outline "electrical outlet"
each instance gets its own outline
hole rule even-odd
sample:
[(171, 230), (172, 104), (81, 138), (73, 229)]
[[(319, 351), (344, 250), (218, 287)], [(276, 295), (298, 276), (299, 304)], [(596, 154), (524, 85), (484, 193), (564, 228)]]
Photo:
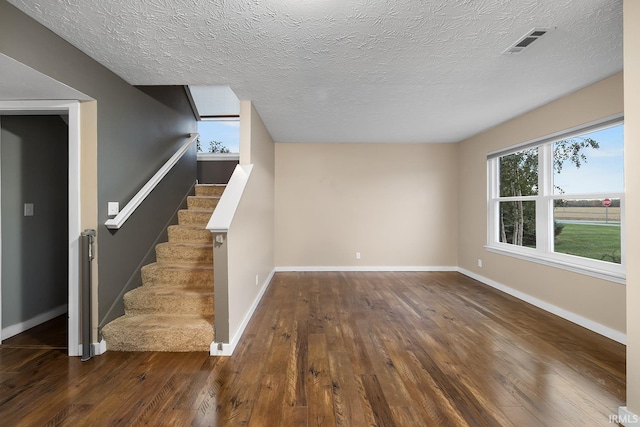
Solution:
[(108, 215), (110, 216), (117, 215), (119, 212), (119, 202), (108, 202)]
[(356, 252), (356, 258), (357, 260), (361, 259), (361, 255), (360, 252)]
[(34, 214), (34, 204), (32, 203), (25, 203), (24, 206), (24, 216), (33, 216)]
[(478, 259), (477, 263), (478, 265), (478, 267), (482, 268), (483, 264), (482, 259)]

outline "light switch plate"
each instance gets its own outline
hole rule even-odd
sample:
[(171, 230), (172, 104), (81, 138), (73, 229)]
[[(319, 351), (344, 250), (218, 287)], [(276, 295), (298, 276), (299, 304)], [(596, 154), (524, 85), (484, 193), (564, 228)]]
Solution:
[(119, 202), (108, 202), (108, 214), (109, 216), (116, 215), (119, 213)]
[(34, 214), (34, 204), (32, 203), (25, 203), (24, 206), (24, 216), (33, 216)]

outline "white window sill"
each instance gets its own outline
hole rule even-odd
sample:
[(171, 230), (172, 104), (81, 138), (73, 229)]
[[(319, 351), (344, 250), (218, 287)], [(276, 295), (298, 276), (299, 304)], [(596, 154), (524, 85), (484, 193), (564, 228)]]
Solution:
[(201, 153), (197, 153), (197, 161), (239, 161), (239, 153), (205, 153), (199, 152)]
[[(562, 269), (581, 274), (625, 285), (626, 283), (626, 274), (622, 271), (613, 271), (616, 270), (623, 270), (623, 267), (618, 264), (603, 263), (603, 268), (578, 264), (563, 260), (562, 255), (554, 256), (541, 256), (533, 250), (529, 251), (525, 248), (519, 248), (514, 250), (497, 246), (486, 245), (485, 249), (490, 252), (502, 255), (505, 255), (531, 262)], [(611, 270), (607, 269), (608, 265), (611, 265)]]

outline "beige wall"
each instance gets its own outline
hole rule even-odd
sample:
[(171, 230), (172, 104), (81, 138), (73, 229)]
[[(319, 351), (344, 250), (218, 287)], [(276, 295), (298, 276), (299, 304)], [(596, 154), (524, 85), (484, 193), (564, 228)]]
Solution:
[[(459, 144), (459, 161), (457, 169), (459, 173), (459, 263), (460, 267), (598, 323), (619, 332), (625, 332), (625, 286), (611, 282), (486, 251), (483, 246), (487, 243), (487, 174), (486, 153), (623, 112), (623, 95), (622, 74), (618, 74), (473, 137)], [(483, 268), (478, 268), (478, 259), (483, 259)]]
[(640, 267), (637, 261), (640, 257), (640, 230), (636, 222), (640, 215), (640, 146), (640, 28), (638, 24), (640, 20), (640, 2), (633, 0), (624, 0), (624, 68), (625, 76), (624, 80), (625, 110), (625, 176), (626, 198), (626, 217), (629, 218), (626, 245), (628, 263), (627, 268), (627, 393), (627, 407), (636, 414), (640, 415)]
[[(253, 169), (227, 234), (228, 267), (229, 331), (232, 340), (239, 331), (242, 323), (274, 269), (274, 144), (257, 111), (249, 101), (241, 101), (240, 122), (241, 165), (254, 164)], [(256, 286), (256, 275), (258, 275), (258, 283)]]
[[(80, 140), (81, 186), (80, 190), (81, 196), (81, 230), (89, 229), (98, 230), (97, 193), (97, 101), (92, 101), (80, 102)], [(98, 263), (97, 259), (98, 247), (98, 238), (94, 242), (94, 260), (92, 266), (92, 301), (93, 307), (98, 307)], [(92, 334), (92, 342), (98, 342), (97, 326), (99, 323), (99, 315), (98, 310), (94, 308), (92, 323), (94, 327)]]
[[(303, 266), (347, 266), (356, 267), (379, 266), (457, 266), (457, 146), (453, 144), (301, 144), (277, 143), (276, 148), (276, 265), (280, 267)], [(355, 252), (361, 252), (361, 259), (356, 261)]]

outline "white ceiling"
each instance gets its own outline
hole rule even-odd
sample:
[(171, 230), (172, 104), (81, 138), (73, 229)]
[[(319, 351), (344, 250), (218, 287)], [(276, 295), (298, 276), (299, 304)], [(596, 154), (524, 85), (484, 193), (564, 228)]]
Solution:
[[(456, 142), (622, 70), (622, 0), (138, 0), (8, 0), (132, 84), (141, 85), (230, 85), (240, 99), (252, 99), (274, 139), (279, 142)], [(533, 27), (549, 27), (554, 29), (519, 55), (502, 55), (503, 51)]]

